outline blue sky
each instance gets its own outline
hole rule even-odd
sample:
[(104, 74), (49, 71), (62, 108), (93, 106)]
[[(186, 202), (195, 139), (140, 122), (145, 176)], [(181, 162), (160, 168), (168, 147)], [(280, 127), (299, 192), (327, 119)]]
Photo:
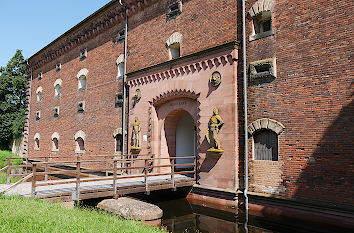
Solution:
[(0, 0), (0, 66), (5, 66), (15, 53), (17, 49), (21, 49), (25, 58), (28, 58), (84, 19), (109, 2), (111, 0), (62, 0), (58, 1), (48, 0)]

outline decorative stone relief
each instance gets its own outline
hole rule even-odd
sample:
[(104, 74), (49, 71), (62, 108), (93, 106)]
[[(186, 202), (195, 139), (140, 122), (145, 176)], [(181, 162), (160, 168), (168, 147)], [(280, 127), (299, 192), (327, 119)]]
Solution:
[(222, 154), (223, 153), (223, 149), (222, 151), (220, 141), (218, 138), (218, 134), (221, 128), (224, 124), (223, 120), (222, 119), (218, 113), (218, 109), (216, 108), (213, 109), (213, 114), (210, 119), (208, 123), (207, 137), (208, 137), (211, 148), (207, 151), (210, 152), (218, 154)]
[(140, 123), (137, 116), (136, 118), (135, 116), (135, 122), (133, 123), (132, 136), (132, 145), (131, 150), (136, 151), (140, 151), (141, 149), (141, 144), (140, 140), (141, 128)]
[(212, 86), (216, 87), (220, 85), (221, 83), (221, 75), (218, 71), (214, 71), (216, 72), (213, 72), (210, 78), (210, 82), (212, 85)]

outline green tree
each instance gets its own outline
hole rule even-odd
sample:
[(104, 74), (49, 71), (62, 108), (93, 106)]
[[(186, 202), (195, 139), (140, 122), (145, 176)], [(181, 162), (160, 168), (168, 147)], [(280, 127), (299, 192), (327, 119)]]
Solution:
[(0, 136), (0, 146), (6, 146), (12, 138), (16, 138), (22, 135), (24, 124), (25, 119), (26, 85), (27, 76), (26, 73), (26, 67), (24, 63), (24, 58), (21, 50), (17, 50), (15, 54), (7, 64), (6, 67), (0, 67)]

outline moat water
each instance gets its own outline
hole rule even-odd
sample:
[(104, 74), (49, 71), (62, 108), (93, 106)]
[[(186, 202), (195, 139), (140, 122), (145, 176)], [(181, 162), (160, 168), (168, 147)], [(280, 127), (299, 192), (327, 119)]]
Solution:
[[(253, 233), (306, 233), (310, 232), (319, 233), (334, 233), (351, 232), (343, 229), (329, 228), (323, 227), (323, 228), (308, 226), (298, 222), (281, 222), (274, 220), (249, 215), (247, 224), (238, 218), (234, 212), (211, 208), (198, 205), (194, 205), (186, 200), (183, 195), (175, 195), (174, 193), (164, 192), (157, 192), (150, 195), (140, 194), (136, 194), (131, 196), (147, 202), (152, 203), (160, 207), (163, 211), (162, 225), (168, 232), (179, 233), (191, 232), (220, 233), (244, 233), (248, 232)], [(95, 201), (88, 205), (95, 205), (99, 202)]]

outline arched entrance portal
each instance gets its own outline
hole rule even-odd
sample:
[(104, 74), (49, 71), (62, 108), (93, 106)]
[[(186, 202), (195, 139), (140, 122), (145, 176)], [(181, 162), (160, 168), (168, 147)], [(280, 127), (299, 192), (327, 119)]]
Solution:
[[(179, 157), (194, 156), (198, 156), (198, 139), (197, 134), (198, 128), (197, 124), (199, 108), (198, 102), (192, 98), (181, 97), (177, 98), (176, 97), (172, 99), (165, 99), (154, 106), (156, 111), (156, 120), (152, 127), (154, 130), (154, 140), (152, 142), (153, 153), (158, 157), (163, 158)], [(187, 159), (177, 158), (175, 162), (177, 164), (194, 163), (194, 158)], [(159, 165), (170, 165), (171, 160), (164, 159), (159, 161)], [(158, 171), (166, 172), (170, 171), (170, 167), (161, 167)], [(177, 170), (180, 168), (187, 169), (177, 165)], [(187, 166), (192, 168), (194, 166)]]
[[(179, 120), (179, 121), (176, 128), (176, 157), (196, 156), (197, 144), (196, 139), (197, 141), (196, 129), (193, 118), (192, 117), (189, 113), (185, 112)], [(192, 163), (194, 162), (193, 158), (179, 158), (181, 159), (176, 159), (176, 164), (183, 164)], [(186, 166), (177, 166), (176, 169), (181, 168)]]

